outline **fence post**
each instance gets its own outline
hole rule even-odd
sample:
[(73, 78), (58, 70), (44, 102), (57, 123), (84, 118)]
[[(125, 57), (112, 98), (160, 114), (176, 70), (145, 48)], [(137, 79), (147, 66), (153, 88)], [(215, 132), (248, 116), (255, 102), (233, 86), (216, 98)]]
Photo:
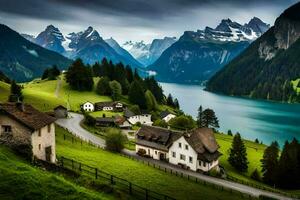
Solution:
[(64, 167), (64, 157), (61, 157), (61, 166)]
[(72, 171), (74, 168), (74, 163), (73, 159), (71, 160), (72, 164)]
[(64, 140), (66, 140), (66, 135), (64, 133)]
[(74, 142), (74, 138), (72, 136), (72, 145)]
[(133, 183), (129, 182), (129, 194), (132, 194), (132, 184)]
[(111, 175), (111, 182), (112, 186), (114, 183), (113, 179), (113, 175)]
[(99, 169), (95, 168), (95, 179), (99, 178), (98, 177), (98, 170)]
[(80, 162), (79, 164), (79, 169), (80, 173), (82, 171), (82, 167)]
[(145, 199), (148, 200), (148, 189), (145, 189), (145, 195), (146, 193)]

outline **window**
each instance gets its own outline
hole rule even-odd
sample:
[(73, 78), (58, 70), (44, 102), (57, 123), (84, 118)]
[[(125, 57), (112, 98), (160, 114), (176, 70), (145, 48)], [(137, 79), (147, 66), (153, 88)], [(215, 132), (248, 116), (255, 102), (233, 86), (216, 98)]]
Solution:
[(185, 149), (188, 150), (189, 148), (189, 146), (187, 145), (185, 145)]
[(172, 157), (175, 158), (176, 158), (176, 152), (172, 152)]
[(49, 134), (51, 131), (51, 124), (49, 124), (48, 126), (47, 124), (48, 132)]
[(186, 156), (182, 154), (180, 154), (180, 158), (181, 160), (185, 160), (186, 158)]
[(40, 151), (41, 149), (41, 145), (40, 143), (38, 147), (39, 149)]
[(203, 166), (206, 167), (206, 162), (203, 162)]
[(190, 155), (189, 160), (190, 161), (188, 162), (193, 163), (193, 159)]
[(157, 151), (155, 151), (155, 155), (157, 155)]
[(12, 127), (8, 125), (3, 125), (2, 128), (3, 132), (6, 133), (11, 133), (12, 131)]
[(181, 143), (179, 143), (179, 148), (181, 148)]
[(39, 129), (38, 134), (39, 137), (41, 137), (41, 129)]

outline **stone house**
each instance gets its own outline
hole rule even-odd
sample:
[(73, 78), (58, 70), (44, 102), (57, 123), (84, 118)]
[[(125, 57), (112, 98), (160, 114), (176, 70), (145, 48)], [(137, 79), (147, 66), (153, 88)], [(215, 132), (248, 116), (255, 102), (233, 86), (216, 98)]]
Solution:
[(136, 135), (136, 151), (139, 155), (142, 150), (145, 155), (153, 158), (159, 160), (165, 160), (170, 163), (175, 165), (179, 165), (187, 169), (195, 171), (200, 171), (207, 172), (214, 168), (218, 169), (218, 165), (219, 163), (218, 158), (222, 154), (218, 151), (219, 147), (215, 139), (214, 134), (212, 130), (208, 128), (201, 128), (195, 129), (191, 131), (185, 132), (181, 132), (163, 128), (150, 126), (142, 126), (138, 131)]
[(67, 118), (68, 116), (68, 112), (67, 108), (63, 107), (65, 106), (60, 105), (54, 108), (54, 117), (59, 118)]
[(37, 110), (30, 105), (21, 103), (0, 103), (0, 142), (8, 145), (17, 147), (21, 145), (25, 145), (31, 147), (33, 156), (39, 159), (55, 163), (56, 159), (55, 134), (55, 118)]

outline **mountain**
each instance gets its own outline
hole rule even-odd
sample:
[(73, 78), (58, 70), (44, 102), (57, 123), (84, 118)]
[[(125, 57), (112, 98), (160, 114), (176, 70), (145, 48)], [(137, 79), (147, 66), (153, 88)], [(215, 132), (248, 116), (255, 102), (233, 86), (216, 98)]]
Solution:
[(214, 76), (210, 80), (207, 85), (207, 90), (220, 93), (231, 95), (246, 96), (254, 98), (260, 98), (281, 101), (296, 101), (300, 102), (299, 94), (298, 96), (291, 82), (300, 78), (300, 4), (299, 2), (282, 13), (276, 20), (275, 25), (253, 43), (239, 56), (231, 62)]
[(23, 37), (43, 47), (56, 52), (71, 59), (81, 58), (85, 63), (89, 64), (93, 64), (96, 62), (100, 62), (105, 57), (115, 63), (122, 62), (131, 66), (134, 68), (142, 66), (141, 64), (136, 61), (133, 57), (120, 50), (121, 47), (119, 48), (115, 45), (116, 50), (107, 43), (93, 27), (89, 26), (86, 30), (76, 33), (71, 33), (65, 36), (60, 32), (60, 30), (52, 25), (49, 25), (44, 31), (39, 34), (36, 38), (23, 34)]
[(0, 70), (7, 76), (11, 79), (18, 81), (26, 81), (41, 76), (44, 70), (49, 67), (55, 64), (61, 69), (66, 69), (72, 61), (55, 52), (46, 49), (27, 40), (17, 32), (2, 24), (0, 24)]
[(57, 52), (61, 54), (64, 53), (65, 50), (63, 46), (62, 47), (62, 42), (65, 41), (63, 34), (60, 31), (60, 30), (52, 25), (50, 25), (44, 30), (46, 31), (41, 32), (35, 39), (35, 43), (47, 49)]
[(154, 39), (151, 44), (145, 44), (144, 41), (136, 42), (135, 43), (131, 41), (126, 42), (121, 46), (125, 49), (132, 54), (135, 58), (136, 59), (145, 66), (147, 66), (153, 63), (157, 60), (164, 50), (165, 50), (169, 47), (174, 43), (176, 42), (176, 38), (174, 37), (165, 37), (162, 39)]
[(156, 74), (156, 78), (161, 81), (172, 82), (180, 82), (185, 83), (202, 82), (207, 80), (221, 68), (238, 55), (246, 48), (250, 45), (250, 43), (262, 35), (264, 31), (268, 29), (269, 25), (264, 23), (257, 18), (252, 18), (248, 24), (242, 25), (229, 19), (222, 20), (220, 24), (214, 29), (207, 26), (204, 30), (192, 31), (186, 31), (180, 38), (180, 39), (163, 52), (156, 62), (155, 62), (147, 68), (151, 74)]
[(27, 34), (20, 34), (20, 35), (31, 42), (35, 42), (35, 36)]
[(123, 48), (112, 38), (108, 39), (106, 39), (105, 42), (109, 44), (118, 54), (124, 58), (123, 60), (126, 60), (126, 63), (132, 63), (132, 65), (142, 67), (143, 65), (136, 60), (128, 51)]

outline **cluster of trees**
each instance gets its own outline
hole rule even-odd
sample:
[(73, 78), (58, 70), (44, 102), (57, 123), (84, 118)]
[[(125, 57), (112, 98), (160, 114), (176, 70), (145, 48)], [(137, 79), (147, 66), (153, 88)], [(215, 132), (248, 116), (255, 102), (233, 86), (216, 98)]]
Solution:
[(180, 109), (180, 106), (177, 98), (173, 99), (172, 95), (170, 94), (169, 94), (166, 101), (166, 104), (171, 107), (178, 109)]
[(66, 74), (66, 81), (72, 89), (82, 91), (90, 91), (93, 89), (94, 83), (93, 79), (92, 72), (91, 68), (87, 66), (83, 63), (81, 59), (78, 59), (74, 61), (69, 68)]
[(12, 81), (11, 84), (10, 90), (10, 94), (8, 100), (10, 102), (14, 102), (23, 101), (24, 97), (22, 93), (22, 87), (19, 85), (14, 81)]
[(95, 63), (92, 67), (92, 71), (94, 76), (102, 77), (97, 84), (96, 90), (98, 94), (103, 95), (111, 95), (114, 100), (118, 100), (122, 95), (128, 95), (129, 101), (134, 104), (138, 105), (142, 109), (148, 109), (149, 111), (156, 110), (158, 104), (162, 104), (166, 103), (166, 99), (164, 95), (161, 87), (156, 80), (152, 77), (148, 77), (144, 79), (141, 78), (138, 73), (137, 70), (133, 71), (128, 65), (124, 66), (122, 63), (114, 64), (110, 61), (109, 62), (104, 58), (101, 63)]
[(50, 68), (45, 69), (44, 73), (43, 74), (41, 79), (43, 80), (46, 79), (51, 80), (55, 80), (57, 77), (58, 76), (60, 75), (60, 71), (55, 64), (54, 66), (53, 66)]
[(270, 185), (275, 186), (286, 189), (299, 189), (300, 185), (300, 146), (299, 142), (295, 139), (293, 139), (292, 142), (286, 142), (280, 155), (279, 146), (277, 142), (273, 142), (270, 146), (265, 149), (263, 157), (261, 160), (262, 168), (262, 181)]

